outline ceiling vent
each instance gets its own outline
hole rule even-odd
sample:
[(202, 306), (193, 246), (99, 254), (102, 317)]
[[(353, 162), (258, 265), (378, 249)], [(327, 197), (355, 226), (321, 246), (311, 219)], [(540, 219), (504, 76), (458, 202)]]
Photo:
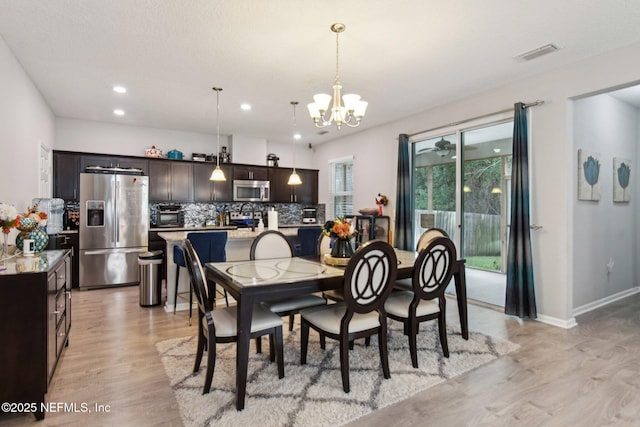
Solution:
[(329, 131), (323, 129), (323, 130), (318, 131), (317, 134), (320, 135), (324, 135), (330, 132), (327, 132)]
[(514, 58), (521, 61), (528, 61), (539, 57), (553, 52), (559, 49), (556, 45), (550, 43), (550, 44), (545, 45), (534, 49), (519, 55)]

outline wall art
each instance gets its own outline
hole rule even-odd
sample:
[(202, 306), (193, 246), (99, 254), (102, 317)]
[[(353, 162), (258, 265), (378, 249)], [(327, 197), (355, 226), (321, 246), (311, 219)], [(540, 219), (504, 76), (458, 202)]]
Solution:
[(600, 163), (600, 154), (591, 152), (583, 149), (578, 149), (578, 200), (599, 201), (600, 199), (600, 186), (599, 182), (601, 161)]
[(613, 157), (613, 202), (626, 203), (630, 202), (631, 196), (631, 182), (630, 178), (631, 170), (631, 161), (632, 160), (618, 157)]

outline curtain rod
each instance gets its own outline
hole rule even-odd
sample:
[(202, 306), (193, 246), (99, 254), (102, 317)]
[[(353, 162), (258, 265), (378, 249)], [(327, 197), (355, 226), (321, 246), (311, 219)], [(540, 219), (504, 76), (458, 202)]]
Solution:
[[(484, 118), (513, 111), (513, 107), (495, 112), (478, 116), (460, 121), (451, 123), (433, 128), (413, 133), (408, 135), (410, 137), (434, 131), (440, 129), (455, 126)], [(533, 107), (544, 104), (544, 100), (536, 100), (536, 101), (524, 104), (522, 108), (528, 108)]]

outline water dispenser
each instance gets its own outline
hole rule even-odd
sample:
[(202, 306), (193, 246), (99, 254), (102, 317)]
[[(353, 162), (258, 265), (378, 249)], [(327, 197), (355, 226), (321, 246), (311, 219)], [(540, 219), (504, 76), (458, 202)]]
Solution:
[(64, 200), (59, 198), (36, 198), (32, 199), (32, 206), (38, 205), (38, 211), (45, 212), (47, 215), (47, 220), (45, 228), (47, 234), (51, 235), (59, 233), (63, 230)]
[(101, 227), (105, 225), (104, 220), (105, 202), (101, 200), (88, 200), (86, 203), (86, 215), (87, 227)]

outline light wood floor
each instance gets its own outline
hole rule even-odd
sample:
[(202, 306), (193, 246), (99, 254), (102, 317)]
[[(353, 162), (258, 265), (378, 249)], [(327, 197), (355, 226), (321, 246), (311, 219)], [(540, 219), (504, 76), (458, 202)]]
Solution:
[[(494, 310), (475, 306), (469, 307), (471, 329), (511, 340), (521, 345), (521, 349), (482, 367), (359, 420), (352, 425), (383, 426), (571, 426), (640, 425), (640, 294), (579, 317), (577, 328), (566, 330), (531, 321), (522, 322)], [(187, 311), (168, 315), (161, 307), (139, 308), (137, 287), (87, 291), (73, 291), (70, 343), (61, 360), (47, 396), (47, 402), (87, 403), (92, 411), (95, 404), (111, 406), (109, 413), (47, 413), (44, 422), (36, 423), (34, 416), (0, 416), (0, 426), (36, 425), (41, 426), (140, 426), (181, 425), (178, 408), (154, 345), (157, 341), (196, 333), (196, 326), (187, 326)], [(456, 310), (449, 310), (449, 324), (457, 323)], [(257, 419), (256, 425), (265, 426)]]

